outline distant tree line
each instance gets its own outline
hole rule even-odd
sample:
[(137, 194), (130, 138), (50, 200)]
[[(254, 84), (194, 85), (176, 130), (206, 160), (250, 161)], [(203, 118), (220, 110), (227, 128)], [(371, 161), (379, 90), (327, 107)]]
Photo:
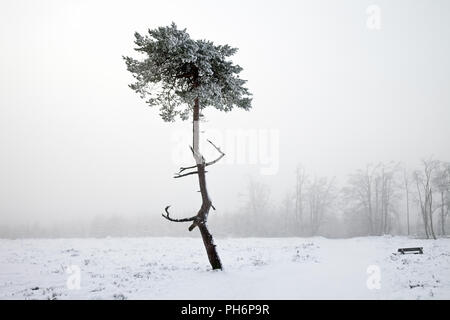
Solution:
[[(432, 239), (447, 236), (450, 231), (450, 163), (430, 158), (422, 161), (420, 167), (413, 170), (407, 169), (404, 165), (392, 162), (386, 163), (370, 164), (348, 175), (342, 186), (338, 186), (336, 179), (310, 174), (301, 164), (295, 169), (292, 181), (286, 183), (288, 190), (280, 201), (275, 201), (272, 197), (270, 187), (253, 178), (249, 178), (245, 193), (241, 195), (241, 206), (233, 212), (214, 212), (209, 222), (211, 229), (221, 237), (298, 237), (320, 236), (338, 238), (360, 236), (407, 235)], [(51, 226), (43, 226), (36, 222), (14, 226), (0, 225), (0, 238), (27, 238), (90, 237), (153, 236), (196, 236), (184, 230), (183, 225), (171, 225), (157, 214), (145, 214), (131, 217), (127, 215), (97, 216), (89, 221), (69, 221), (56, 223)]]
[(448, 219), (450, 208), (450, 163), (432, 159), (422, 160), (421, 167), (415, 170), (409, 170), (403, 165), (395, 162), (371, 164), (350, 174), (342, 187), (338, 187), (335, 179), (308, 174), (304, 167), (297, 166), (291, 192), (287, 192), (282, 201), (275, 207), (270, 199), (270, 189), (266, 186), (250, 178), (247, 194), (242, 209), (232, 215), (225, 215), (216, 219), (215, 228), (221, 229), (222, 234), (230, 234), (236, 236), (315, 236), (338, 237), (396, 235), (408, 235), (435, 239), (448, 234), (449, 224)]

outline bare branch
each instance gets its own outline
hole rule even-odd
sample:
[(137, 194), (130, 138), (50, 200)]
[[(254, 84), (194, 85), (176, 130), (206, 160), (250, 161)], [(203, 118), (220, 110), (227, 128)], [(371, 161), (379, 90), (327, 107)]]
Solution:
[(197, 221), (195, 221), (189, 226), (188, 230), (191, 231), (197, 226)]
[(176, 173), (174, 177), (175, 178), (179, 178), (184, 177), (190, 175), (196, 174), (199, 172), (197, 171), (192, 171), (194, 172), (190, 172), (183, 174)]
[(170, 205), (165, 207), (166, 215), (162, 214), (163, 217), (168, 220), (174, 222), (184, 222), (195, 221), (197, 218), (197, 216), (195, 216), (188, 218), (178, 219), (174, 219), (170, 217), (170, 214), (168, 210), (170, 207)]
[(186, 167), (180, 167), (180, 169), (178, 173), (179, 174), (180, 174), (184, 171), (189, 169), (193, 169), (197, 167), (197, 165), (192, 165), (194, 166)]
[[(219, 160), (225, 156), (225, 153), (222, 152), (220, 148), (215, 145), (214, 143), (209, 140), (207, 140), (220, 154), (220, 156), (216, 159), (212, 161), (205, 163), (205, 167), (208, 166), (212, 165), (219, 161)], [(193, 166), (184, 167), (180, 167), (179, 172), (175, 175), (178, 175), (175, 177), (180, 177), (185, 175), (181, 175), (182, 172), (186, 170), (193, 169), (197, 167), (197, 165), (191, 165)], [(198, 160), (199, 156), (195, 154), (195, 153), (192, 147), (190, 145), (190, 148), (196, 161)], [(201, 163), (203, 163), (205, 162), (203, 156), (200, 155), (202, 160), (201, 159)], [(195, 173), (189, 173), (191, 174), (186, 174), (188, 175), (193, 174)]]
[[(174, 177), (175, 178), (179, 178), (191, 175), (196, 174), (199, 172), (197, 171), (192, 171), (194, 172), (190, 172), (183, 174), (176, 173)], [(206, 174), (209, 171), (205, 171)]]
[(213, 165), (214, 164), (219, 161), (219, 160), (225, 156), (225, 153), (222, 152), (220, 148), (215, 145), (214, 143), (209, 140), (207, 140), (220, 154), (220, 156), (216, 159), (205, 164), (205, 166)]

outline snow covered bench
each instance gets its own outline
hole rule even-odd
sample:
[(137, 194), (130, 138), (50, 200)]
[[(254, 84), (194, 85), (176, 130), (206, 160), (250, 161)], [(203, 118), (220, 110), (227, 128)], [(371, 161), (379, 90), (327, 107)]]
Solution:
[(423, 247), (415, 247), (413, 248), (400, 248), (399, 247), (398, 252), (402, 254), (408, 253), (417, 254), (423, 254)]

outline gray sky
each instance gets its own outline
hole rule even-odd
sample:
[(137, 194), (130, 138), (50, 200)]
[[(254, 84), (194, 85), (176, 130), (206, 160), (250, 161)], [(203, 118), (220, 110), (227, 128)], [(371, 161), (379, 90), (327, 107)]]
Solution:
[[(224, 162), (211, 169), (208, 178), (211, 196), (217, 208), (223, 212), (240, 206), (242, 189), (250, 175), (270, 185), (274, 199), (278, 199), (294, 185), (293, 171), (299, 161), (312, 173), (335, 176), (343, 183), (346, 174), (371, 162), (394, 160), (416, 166), (421, 157), (432, 155), (441, 160), (450, 160), (449, 138), (450, 134), (450, 2), (446, 1), (244, 1), (45, 1), (2, 0), (0, 8), (0, 221), (52, 221), (57, 219), (90, 218), (97, 214), (144, 214), (159, 215), (165, 205), (172, 204), (174, 214), (195, 213), (200, 202), (195, 179), (173, 180), (171, 176), (179, 166), (189, 164), (176, 162), (179, 145), (174, 139), (185, 130), (189, 134), (190, 123), (165, 123), (159, 118), (157, 109), (150, 108), (126, 85), (133, 80), (126, 70), (121, 55), (133, 55), (133, 34), (173, 22), (188, 30), (193, 38), (206, 38), (220, 44), (227, 43), (240, 49), (233, 60), (244, 68), (242, 75), (254, 96), (253, 111), (226, 113), (207, 111), (204, 138), (215, 132), (224, 135), (240, 130), (262, 134), (257, 146), (268, 146), (272, 160), (277, 159), (278, 170), (272, 175), (261, 174), (261, 164)], [(375, 3), (381, 10), (381, 30), (372, 30), (367, 27), (367, 7)], [(263, 135), (270, 130), (280, 137), (278, 147)], [(222, 140), (223, 151), (232, 156), (236, 148)], [(189, 148), (183, 149), (189, 162)]]

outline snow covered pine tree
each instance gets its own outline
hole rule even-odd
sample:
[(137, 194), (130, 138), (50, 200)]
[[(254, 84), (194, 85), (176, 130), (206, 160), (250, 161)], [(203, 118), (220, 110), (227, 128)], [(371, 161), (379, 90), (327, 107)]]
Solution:
[(221, 111), (231, 111), (234, 106), (248, 111), (251, 107), (251, 94), (244, 85), (246, 81), (238, 78), (242, 68), (226, 59), (236, 53), (237, 49), (226, 45), (215, 45), (211, 41), (191, 39), (185, 29), (179, 30), (173, 22), (170, 26), (148, 30), (148, 35), (143, 36), (135, 32), (136, 51), (145, 55), (144, 60), (140, 61), (130, 57), (124, 57), (128, 69), (137, 81), (129, 86), (138, 93), (151, 106), (159, 105), (160, 115), (164, 121), (173, 122), (178, 115), (183, 120), (187, 120), (192, 112), (193, 120), (193, 145), (191, 149), (196, 165), (180, 168), (173, 178), (179, 178), (194, 174), (198, 175), (202, 204), (197, 214), (189, 218), (177, 219), (171, 218), (168, 210), (170, 206), (165, 207), (166, 214), (162, 217), (174, 222), (192, 222), (188, 231), (199, 228), (208, 256), (212, 269), (222, 269), (222, 265), (215, 246), (213, 238), (207, 227), (207, 221), (210, 208), (214, 208), (207, 192), (205, 174), (205, 168), (219, 161), (225, 154), (209, 140), (207, 141), (221, 154), (218, 158), (207, 163), (199, 149), (199, 120), (203, 109), (208, 106), (212, 106)]

